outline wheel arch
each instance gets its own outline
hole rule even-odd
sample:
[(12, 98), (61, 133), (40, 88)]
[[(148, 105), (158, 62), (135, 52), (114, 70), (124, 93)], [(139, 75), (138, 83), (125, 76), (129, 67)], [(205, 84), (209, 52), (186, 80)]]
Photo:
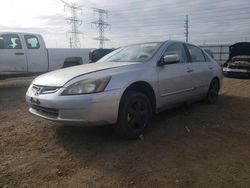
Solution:
[(121, 98), (119, 106), (120, 108), (121, 102), (122, 100), (124, 96), (125, 96), (127, 92), (132, 91), (140, 92), (146, 95), (150, 101), (151, 105), (152, 105), (152, 109), (153, 113), (155, 112), (156, 108), (156, 96), (153, 88), (148, 82), (144, 81), (137, 81), (132, 83), (124, 90), (124, 91)]

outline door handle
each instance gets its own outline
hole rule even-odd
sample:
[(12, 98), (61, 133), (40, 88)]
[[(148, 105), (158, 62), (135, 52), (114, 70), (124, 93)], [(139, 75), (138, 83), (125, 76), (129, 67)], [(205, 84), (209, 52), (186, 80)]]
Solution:
[(15, 53), (15, 55), (24, 55), (24, 53)]
[(187, 70), (187, 72), (194, 72), (192, 71), (194, 70), (191, 69)]
[(214, 67), (209, 67), (210, 70), (214, 69), (212, 68)]

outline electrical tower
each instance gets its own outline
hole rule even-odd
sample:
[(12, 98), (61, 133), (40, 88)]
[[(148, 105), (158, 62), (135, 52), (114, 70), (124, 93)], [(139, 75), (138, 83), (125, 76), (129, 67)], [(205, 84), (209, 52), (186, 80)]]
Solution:
[(68, 3), (62, 0), (61, 1), (65, 4), (64, 7), (64, 11), (67, 9), (65, 8), (69, 8), (71, 12), (71, 16), (67, 18), (66, 17), (66, 21), (71, 25), (71, 30), (67, 32), (67, 34), (69, 33), (70, 35), (69, 44), (71, 48), (77, 48), (81, 47), (81, 43), (79, 39), (79, 35), (84, 33), (79, 32), (79, 27), (82, 23), (82, 22), (78, 17), (79, 12), (80, 12), (82, 16), (82, 6), (80, 6), (75, 3)]
[(99, 42), (99, 48), (103, 48), (104, 47), (104, 43), (105, 41), (109, 41), (109, 39), (104, 36), (104, 30), (108, 28), (109, 27), (110, 29), (110, 24), (108, 24), (108, 23), (104, 21), (104, 17), (106, 14), (106, 16), (108, 15), (108, 11), (103, 9), (101, 9), (93, 8), (94, 13), (98, 13), (98, 18), (100, 18), (96, 21), (92, 22), (92, 24), (94, 24), (99, 30), (99, 37), (94, 38), (94, 40), (98, 40)]
[(184, 32), (186, 40), (186, 42), (188, 42), (189, 32), (189, 24), (188, 15), (186, 15), (186, 20), (184, 20), (185, 24), (184, 29), (185, 27), (185, 32)]

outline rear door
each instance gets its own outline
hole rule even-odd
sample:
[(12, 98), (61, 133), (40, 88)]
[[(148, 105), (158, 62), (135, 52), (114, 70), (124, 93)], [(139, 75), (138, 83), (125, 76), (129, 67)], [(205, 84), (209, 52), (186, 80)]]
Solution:
[(186, 44), (186, 46), (188, 50), (189, 55), (191, 59), (191, 63), (193, 68), (193, 74), (192, 74), (195, 86), (195, 94), (198, 95), (206, 94), (209, 86), (212, 72), (210, 69), (209, 62), (207, 62), (204, 52), (199, 48), (196, 46), (188, 44)]
[(25, 51), (22, 45), (20, 38), (18, 34), (0, 34), (0, 72), (10, 72), (8, 73), (15, 72), (19, 73), (27, 72), (27, 63), (26, 58)]
[(31, 72), (44, 72), (48, 71), (48, 63), (47, 50), (44, 43), (42, 39), (38, 34), (38, 36), (30, 34), (24, 34), (24, 38), (26, 46), (26, 50), (28, 65), (28, 71)]
[(192, 74), (193, 70), (192, 65), (188, 60), (186, 52), (184, 47), (182, 43), (174, 43), (169, 46), (166, 49), (163, 55), (163, 56), (168, 55), (170, 55), (174, 54), (179, 55), (180, 59), (180, 63), (171, 64), (158, 67), (158, 75), (159, 93), (162, 106), (163, 105), (180, 102), (185, 101), (191, 98), (193, 94), (194, 86), (192, 78)]

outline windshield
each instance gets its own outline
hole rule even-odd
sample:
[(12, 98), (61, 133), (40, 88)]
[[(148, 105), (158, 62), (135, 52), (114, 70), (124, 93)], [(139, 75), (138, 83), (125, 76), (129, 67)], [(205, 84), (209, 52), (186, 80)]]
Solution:
[(99, 60), (98, 62), (144, 62), (151, 58), (154, 54), (159, 48), (162, 43), (160, 42), (156, 42), (158, 43), (149, 43), (139, 44), (123, 47), (118, 49)]

